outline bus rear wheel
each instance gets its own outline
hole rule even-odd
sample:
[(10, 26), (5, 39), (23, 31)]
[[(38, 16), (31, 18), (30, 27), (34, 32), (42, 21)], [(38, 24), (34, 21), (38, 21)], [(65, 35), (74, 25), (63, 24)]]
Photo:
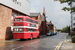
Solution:
[(40, 36), (39, 34), (37, 38), (40, 38)]
[(20, 39), (20, 41), (24, 41), (24, 39)]
[(34, 39), (33, 38), (33, 35), (31, 33), (30, 40)]

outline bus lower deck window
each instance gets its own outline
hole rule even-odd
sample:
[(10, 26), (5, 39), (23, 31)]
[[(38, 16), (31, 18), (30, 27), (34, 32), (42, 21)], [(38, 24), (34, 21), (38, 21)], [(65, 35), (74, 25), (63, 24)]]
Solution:
[(23, 32), (23, 28), (19, 28), (19, 32)]
[(15, 32), (18, 32), (18, 28), (15, 28)]
[(28, 28), (26, 28), (26, 33), (28, 30)]

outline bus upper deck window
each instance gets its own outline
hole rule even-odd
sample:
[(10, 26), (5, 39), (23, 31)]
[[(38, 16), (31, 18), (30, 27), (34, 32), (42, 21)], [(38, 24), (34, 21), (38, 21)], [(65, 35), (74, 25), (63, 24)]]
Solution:
[(26, 21), (29, 22), (31, 20), (27, 18), (26, 17)]
[(27, 17), (26, 20), (27, 21), (28, 21)]
[(38, 22), (37, 23), (38, 25)]
[(23, 18), (16, 18), (16, 21), (23, 21)]
[(35, 21), (32, 22), (35, 23)]
[(31, 19), (28, 21), (31, 22)]
[(30, 21), (33, 23), (33, 20)]
[(22, 26), (22, 24), (19, 25)]
[(28, 22), (30, 22), (30, 19), (28, 19)]
[(20, 21), (23, 21), (23, 18), (20, 18)]
[(16, 18), (15, 21), (18, 21), (20, 19)]
[(18, 26), (18, 24), (15, 25)]

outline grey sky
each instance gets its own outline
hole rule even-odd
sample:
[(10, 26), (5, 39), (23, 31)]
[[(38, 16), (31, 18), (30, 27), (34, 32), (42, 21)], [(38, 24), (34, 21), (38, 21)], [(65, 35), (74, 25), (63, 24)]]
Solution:
[(42, 13), (43, 11), (44, 6), (45, 8), (47, 19), (48, 22), (51, 20), (54, 25), (55, 25), (57, 29), (61, 29), (66, 26), (69, 25), (70, 25), (70, 13), (67, 11), (65, 12), (62, 10), (61, 9), (66, 6), (70, 7), (66, 4), (68, 3), (62, 4), (58, 3), (60, 2), (55, 2), (52, 0), (29, 0), (29, 1), (31, 5), (30, 11), (33, 12), (38, 12)]

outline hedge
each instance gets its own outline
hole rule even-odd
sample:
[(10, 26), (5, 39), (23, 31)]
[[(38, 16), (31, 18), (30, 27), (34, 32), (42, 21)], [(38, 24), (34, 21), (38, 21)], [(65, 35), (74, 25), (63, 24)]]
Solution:
[(71, 33), (71, 37), (75, 35), (75, 31), (74, 33)]
[(73, 37), (72, 35), (72, 39), (71, 37), (73, 43), (75, 43), (75, 35)]

